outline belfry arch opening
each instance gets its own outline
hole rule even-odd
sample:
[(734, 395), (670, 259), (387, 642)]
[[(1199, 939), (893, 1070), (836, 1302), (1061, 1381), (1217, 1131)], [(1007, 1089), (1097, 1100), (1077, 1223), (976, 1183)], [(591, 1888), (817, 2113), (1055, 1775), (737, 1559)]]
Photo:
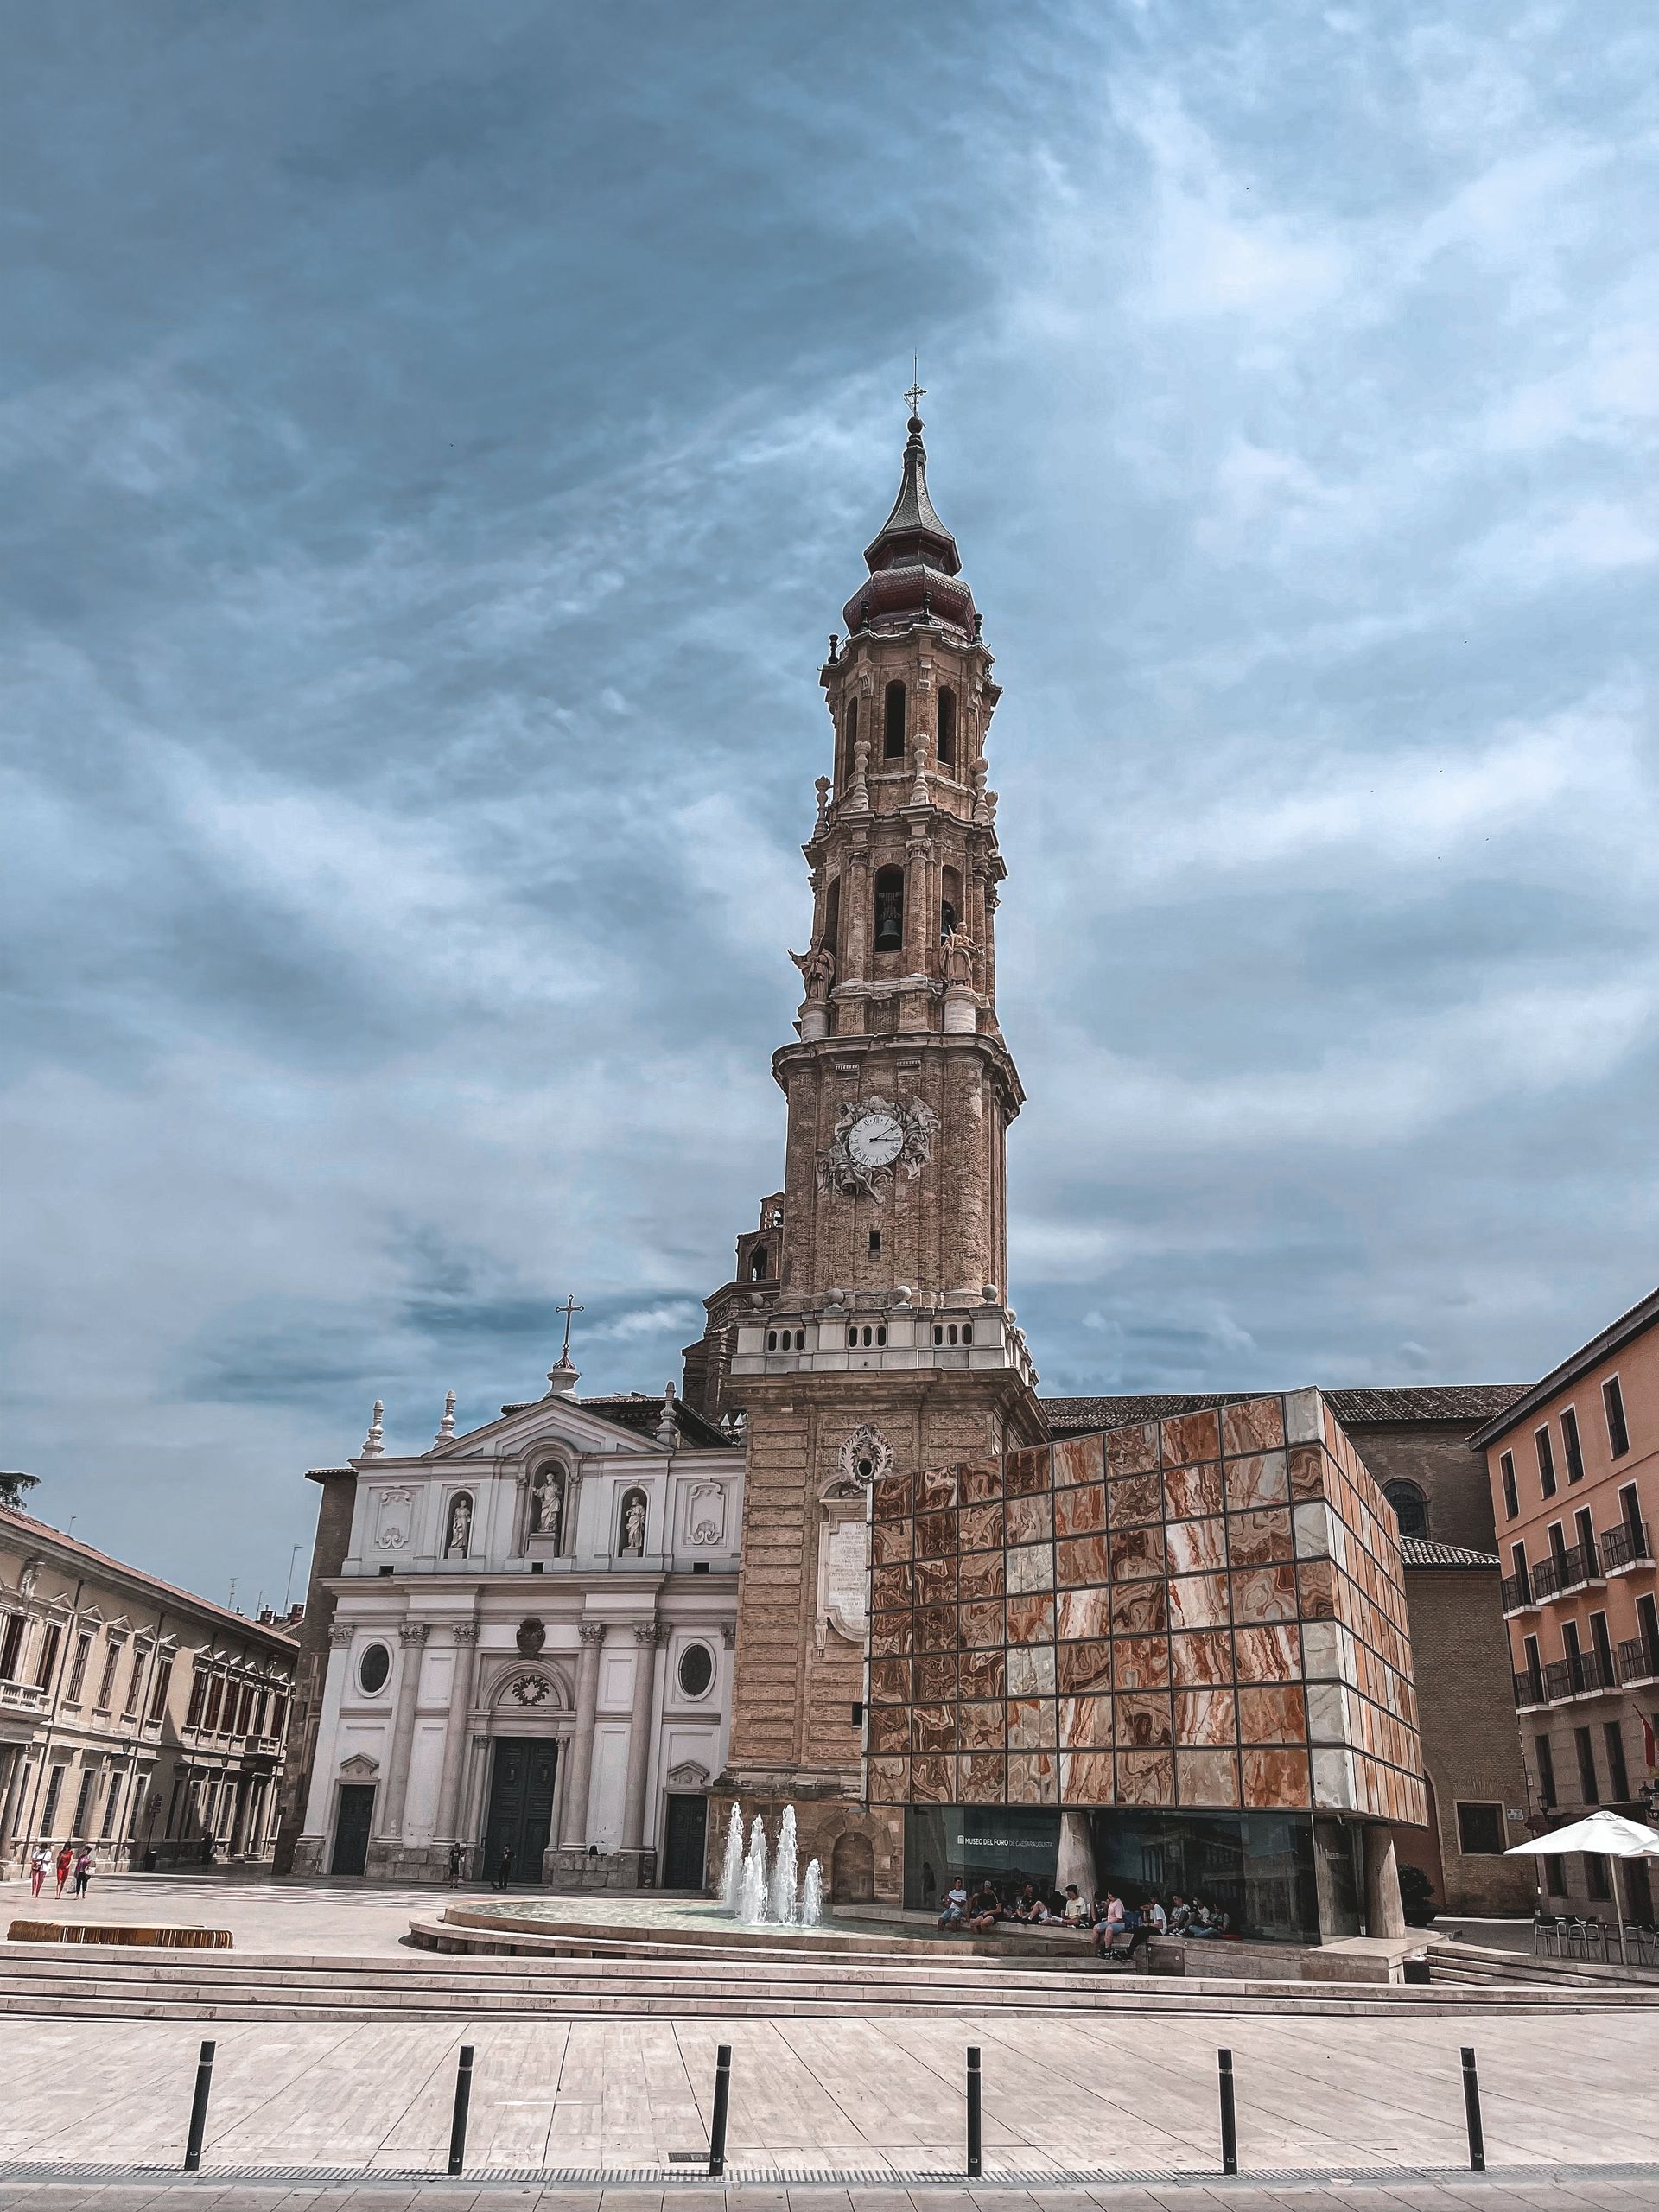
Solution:
[(884, 758), (903, 760), (906, 754), (906, 692), (904, 682), (896, 680), (887, 684), (885, 695), (885, 729)]
[(859, 701), (855, 694), (847, 702), (842, 713), (841, 755), (838, 775), (839, 786), (844, 790), (851, 782), (855, 770), (859, 720)]
[(891, 866), (877, 870), (874, 883), (874, 949), (877, 953), (902, 951), (904, 942), (905, 878), (903, 868)]
[(957, 760), (957, 700), (955, 692), (948, 687), (942, 687), (938, 696), (938, 760), (941, 767), (955, 768)]

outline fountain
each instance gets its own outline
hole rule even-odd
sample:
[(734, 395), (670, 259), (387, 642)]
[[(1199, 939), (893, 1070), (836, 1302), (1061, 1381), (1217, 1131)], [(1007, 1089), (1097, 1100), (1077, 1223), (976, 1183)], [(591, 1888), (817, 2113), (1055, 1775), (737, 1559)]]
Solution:
[(739, 1880), (734, 1917), (749, 1924), (763, 1923), (767, 1917), (768, 1892), (766, 1839), (762, 1818), (757, 1814), (751, 1827), (748, 1850)]
[(810, 1861), (806, 1871), (799, 1910), (799, 1923), (805, 1927), (818, 1927), (823, 1920), (823, 1875), (820, 1861), (815, 1858)]
[(723, 1910), (734, 1916), (737, 1910), (744, 1853), (744, 1831), (741, 1807), (734, 1802), (730, 1808), (721, 1882), (721, 1898)]
[(796, 1814), (793, 1806), (786, 1806), (781, 1817), (777, 1849), (768, 1888), (766, 1919), (775, 1924), (791, 1924), (797, 1917), (798, 1870)]

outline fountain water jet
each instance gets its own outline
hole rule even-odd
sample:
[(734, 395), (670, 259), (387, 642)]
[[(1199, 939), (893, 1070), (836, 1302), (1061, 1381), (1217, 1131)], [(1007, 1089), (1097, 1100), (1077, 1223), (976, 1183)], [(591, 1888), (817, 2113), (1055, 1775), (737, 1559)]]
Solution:
[(730, 1808), (721, 1880), (721, 1898), (723, 1910), (734, 1916), (737, 1911), (744, 1854), (744, 1829), (741, 1807), (734, 1802)]
[(823, 1917), (823, 1877), (820, 1861), (815, 1858), (810, 1861), (806, 1871), (799, 1912), (799, 1924), (807, 1927), (816, 1927), (821, 1924)]
[(764, 1922), (767, 1916), (768, 1888), (766, 1842), (762, 1818), (757, 1814), (751, 1827), (748, 1850), (739, 1879), (735, 1912), (737, 1919), (748, 1924)]
[(798, 1869), (796, 1813), (792, 1805), (785, 1807), (781, 1818), (778, 1844), (768, 1889), (766, 1917), (771, 1923), (791, 1924), (796, 1920)]

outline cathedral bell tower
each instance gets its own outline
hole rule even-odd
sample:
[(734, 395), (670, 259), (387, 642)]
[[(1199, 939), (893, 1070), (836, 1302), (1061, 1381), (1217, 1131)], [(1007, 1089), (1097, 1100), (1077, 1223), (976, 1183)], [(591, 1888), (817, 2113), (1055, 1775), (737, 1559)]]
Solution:
[(956, 543), (929, 498), (922, 419), (911, 412), (898, 499), (864, 556), (868, 575), (849, 601), (820, 675), (831, 721), (832, 773), (818, 778), (817, 817), (805, 845), (814, 906), (795, 1040), (773, 1055), (773, 1073), (787, 1100), (787, 1147), (776, 1276), (732, 1331), (726, 1401), (747, 1415), (747, 1470), (733, 1733), (726, 1788), (752, 1809), (775, 1797), (796, 1802), (803, 1840), (834, 1881), (833, 1846), (842, 1834), (868, 1841), (877, 1894), (898, 1883), (893, 1839), (847, 1802), (861, 1795), (867, 1489), (881, 1476), (983, 1457), (1045, 1434), (1029, 1356), (1007, 1301), (1005, 1137), (1024, 1096), (996, 1015), (995, 926), (1002, 863), (985, 749), (1000, 691)]

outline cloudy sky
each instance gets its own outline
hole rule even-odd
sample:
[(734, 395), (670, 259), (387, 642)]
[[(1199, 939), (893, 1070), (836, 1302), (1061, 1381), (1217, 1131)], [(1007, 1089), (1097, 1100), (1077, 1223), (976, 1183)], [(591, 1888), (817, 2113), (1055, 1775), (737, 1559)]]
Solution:
[(1659, 818), (1653, 674), (1659, 554), (1659, 23), (1646, 0), (1509, 8), (1179, 0), (952, 8), (609, 5), (64, 1), (10, 17), (0, 138), (6, 326), (0, 402), (0, 726), (4, 731), (8, 1465), (41, 1474), (42, 1515), (215, 1595), (281, 1590), (315, 1505), (302, 1471), (356, 1449), (378, 1395), (394, 1447), (420, 1446), (454, 1386), (464, 1422), (539, 1388), (573, 1291), (585, 1389), (663, 1386), (781, 1158), (769, 1052), (788, 1036), (807, 909), (800, 845), (829, 747), (817, 666), (896, 480), (912, 349), (920, 350), (935, 498), (959, 540), (1007, 691), (994, 736), (1009, 880), (1001, 913), (1001, 1012), (1031, 1101), (1012, 1136), (1013, 1291), (1049, 1391), (1533, 1377), (1656, 1281)]

